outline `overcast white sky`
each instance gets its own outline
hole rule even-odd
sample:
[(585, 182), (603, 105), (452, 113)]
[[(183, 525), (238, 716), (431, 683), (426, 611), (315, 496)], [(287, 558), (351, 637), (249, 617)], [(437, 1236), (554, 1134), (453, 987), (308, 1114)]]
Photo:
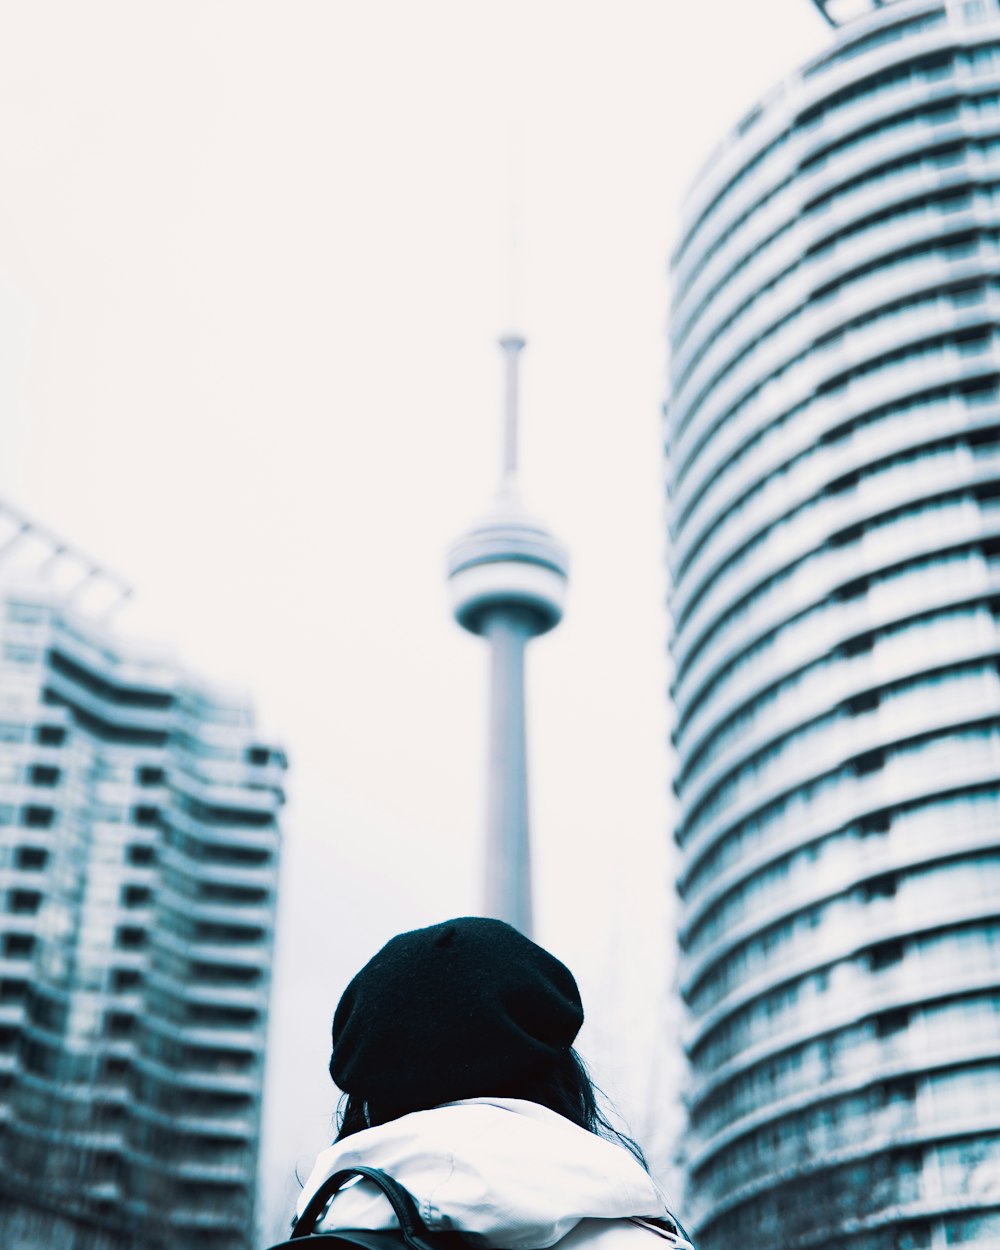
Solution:
[(347, 979), (392, 932), (475, 910), (485, 751), (486, 653), (450, 621), (442, 573), (445, 546), (489, 501), (498, 467), (501, 365), (495, 339), (511, 320), (511, 200), (518, 231), (516, 319), (530, 341), (523, 358), (523, 479), (527, 501), (572, 549), (571, 595), (565, 624), (532, 648), (529, 705), (539, 936), (576, 970), (591, 1014), (582, 1045), (641, 1135), (668, 1133), (672, 1067), (662, 1059), (671, 941), (661, 428), (669, 254), (683, 190), (714, 144), (764, 90), (830, 38), (808, 0), (658, 0), (366, 0), (7, 1), (0, 5), (0, 488), (14, 502), (111, 563), (137, 586), (134, 628), (172, 643), (191, 668), (250, 687), (267, 729), (286, 742), (292, 763), (272, 1024), (265, 1159), (269, 1219), (282, 1215), (292, 1169), (328, 1141), (333, 1101), (325, 1073), (328, 1017)]

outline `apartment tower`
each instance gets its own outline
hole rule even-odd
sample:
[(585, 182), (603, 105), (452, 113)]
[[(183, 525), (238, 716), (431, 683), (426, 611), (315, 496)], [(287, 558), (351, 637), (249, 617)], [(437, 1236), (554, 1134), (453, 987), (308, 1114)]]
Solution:
[[(249, 703), (186, 675), (169, 656), (133, 646), (82, 606), (106, 571), (2, 504), (3, 556), (35, 548), (34, 576), (0, 586), (0, 1241), (10, 1250), (60, 1243), (93, 1250), (145, 1250), (182, 1245), (203, 1250), (244, 1250), (253, 1244), (254, 1200), (284, 761), (281, 749), (258, 735)], [(47, 570), (75, 565), (75, 590), (54, 587)]]
[(683, 996), (688, 1006), (688, 1212), (700, 1250), (749, 1245), (874, 1249), (1000, 1244), (1000, 12), (994, 0), (901, 0), (838, 8), (820, 5), (833, 28), (831, 45), (748, 113), (718, 149), (690, 192), (673, 266), (672, 358), (668, 426)]

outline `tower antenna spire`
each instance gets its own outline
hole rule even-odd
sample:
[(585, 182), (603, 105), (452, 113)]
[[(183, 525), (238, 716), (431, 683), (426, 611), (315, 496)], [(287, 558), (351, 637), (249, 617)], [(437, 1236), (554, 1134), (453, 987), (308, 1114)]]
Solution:
[(503, 439), (503, 461), (502, 488), (515, 489), (518, 467), (519, 379), (519, 356), (526, 344), (525, 338), (516, 333), (508, 333), (499, 340), (505, 357), (505, 397)]

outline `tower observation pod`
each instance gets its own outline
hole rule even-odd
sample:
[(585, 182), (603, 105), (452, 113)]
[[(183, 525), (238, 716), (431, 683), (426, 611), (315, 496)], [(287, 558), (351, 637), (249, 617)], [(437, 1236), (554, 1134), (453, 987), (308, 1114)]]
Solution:
[(493, 508), (451, 546), (447, 566), (454, 616), (463, 628), (486, 639), (491, 648), (491, 674), (487, 827), (485, 866), (484, 914), (507, 921), (526, 935), (531, 934), (532, 912), (526, 752), (524, 655), (529, 640), (552, 629), (562, 618), (568, 567), (567, 551), (522, 504), (517, 483), (518, 363), (526, 341), (515, 334), (499, 340), (505, 358), (506, 387), (502, 475)]

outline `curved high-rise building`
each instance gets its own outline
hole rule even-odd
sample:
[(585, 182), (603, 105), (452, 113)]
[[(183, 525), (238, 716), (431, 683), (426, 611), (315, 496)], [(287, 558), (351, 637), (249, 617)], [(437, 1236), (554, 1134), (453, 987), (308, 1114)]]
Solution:
[(748, 1244), (873, 1250), (1000, 1243), (1000, 13), (994, 0), (900, 2), (869, 5), (837, 29), (830, 47), (749, 112), (716, 153), (692, 190), (674, 259), (669, 451), (683, 994), (689, 1009), (690, 1115), (686, 1146), (692, 1231), (703, 1250)]

